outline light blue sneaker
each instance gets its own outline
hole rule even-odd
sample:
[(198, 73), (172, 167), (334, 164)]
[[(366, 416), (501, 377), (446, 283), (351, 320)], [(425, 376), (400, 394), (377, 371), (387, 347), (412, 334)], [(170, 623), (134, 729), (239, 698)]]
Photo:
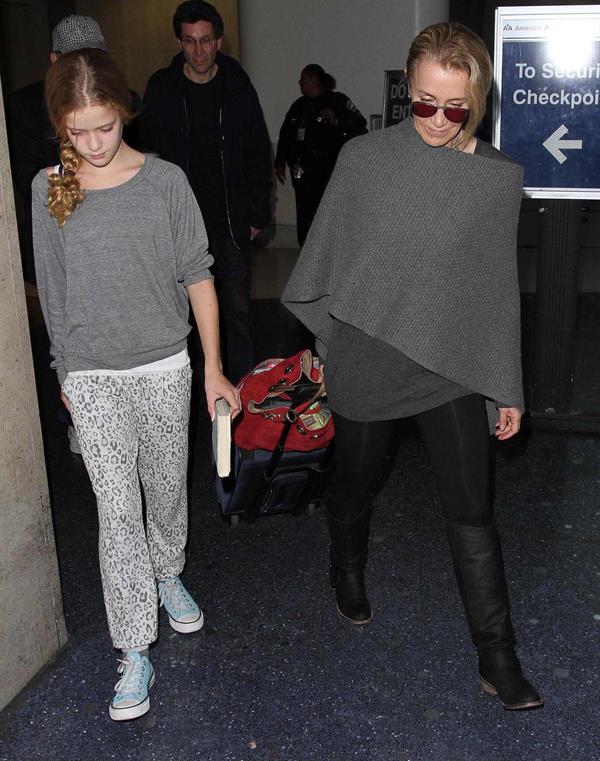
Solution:
[(170, 626), (176, 631), (182, 633), (191, 633), (202, 628), (204, 621), (203, 613), (184, 586), (178, 576), (158, 581), (158, 590), (160, 605), (164, 606), (169, 616)]
[(155, 682), (155, 674), (153, 666), (148, 658), (135, 651), (130, 651), (120, 662), (118, 673), (123, 675), (115, 686), (116, 695), (112, 698), (109, 708), (109, 715), (115, 722), (137, 718), (147, 713), (150, 707), (149, 690)]

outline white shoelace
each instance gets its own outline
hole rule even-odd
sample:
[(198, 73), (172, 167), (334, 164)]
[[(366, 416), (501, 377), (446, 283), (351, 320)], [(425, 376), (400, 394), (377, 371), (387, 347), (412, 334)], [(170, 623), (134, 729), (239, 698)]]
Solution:
[(118, 682), (116, 683), (114, 688), (117, 693), (127, 693), (139, 691), (143, 684), (143, 669), (141, 660), (136, 663), (128, 658), (123, 659), (117, 659), (121, 665), (118, 670), (122, 675)]
[(175, 580), (171, 581), (163, 581), (159, 586), (159, 597), (160, 603), (162, 606), (167, 598), (168, 598), (173, 608), (177, 609), (186, 608), (190, 608), (192, 603), (191, 599), (182, 586), (182, 585)]

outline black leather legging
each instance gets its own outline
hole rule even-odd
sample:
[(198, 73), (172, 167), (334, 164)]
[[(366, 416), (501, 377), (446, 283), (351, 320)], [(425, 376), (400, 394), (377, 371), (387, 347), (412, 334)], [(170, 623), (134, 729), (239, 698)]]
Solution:
[[(492, 504), (490, 482), (490, 441), (484, 397), (476, 394), (470, 394), (415, 416), (423, 440), (430, 458), (436, 478), (440, 498), (447, 520), (451, 523), (474, 526), (488, 526), (492, 520)], [(351, 421), (334, 412), (336, 459), (336, 471), (330, 505), (330, 513), (348, 522), (361, 513), (370, 497), (371, 487), (381, 468), (383, 460), (391, 445), (396, 426), (396, 420), (368, 422)]]

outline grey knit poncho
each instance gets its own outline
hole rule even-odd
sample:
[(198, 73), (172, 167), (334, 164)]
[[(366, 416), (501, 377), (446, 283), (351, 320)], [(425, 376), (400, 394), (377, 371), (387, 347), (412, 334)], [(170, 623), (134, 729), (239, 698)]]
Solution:
[(520, 348), (520, 305), (516, 263), (516, 237), (522, 188), (522, 169), (491, 148), (487, 157), (426, 145), (408, 119), (399, 125), (351, 140), (343, 150), (281, 301), (327, 346), (335, 318), (391, 345), (425, 368), (491, 400), (501, 400), (513, 406), (523, 406)]

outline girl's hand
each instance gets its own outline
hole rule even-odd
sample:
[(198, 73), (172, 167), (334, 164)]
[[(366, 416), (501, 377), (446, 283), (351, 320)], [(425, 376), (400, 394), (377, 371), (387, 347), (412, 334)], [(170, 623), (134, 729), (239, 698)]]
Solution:
[(68, 398), (66, 397), (61, 388), (60, 395), (60, 399), (69, 413), (70, 413), (70, 406)]
[(205, 390), (207, 401), (209, 414), (212, 420), (215, 414), (215, 401), (220, 398), (225, 398), (230, 407), (232, 421), (238, 415), (241, 409), (240, 391), (230, 383), (220, 371), (214, 371), (210, 372), (205, 370)]
[(515, 407), (499, 408), (499, 419), (496, 425), (496, 430), (495, 435), (497, 439), (502, 441), (510, 438), (516, 434), (520, 428), (522, 413), (520, 409)]

